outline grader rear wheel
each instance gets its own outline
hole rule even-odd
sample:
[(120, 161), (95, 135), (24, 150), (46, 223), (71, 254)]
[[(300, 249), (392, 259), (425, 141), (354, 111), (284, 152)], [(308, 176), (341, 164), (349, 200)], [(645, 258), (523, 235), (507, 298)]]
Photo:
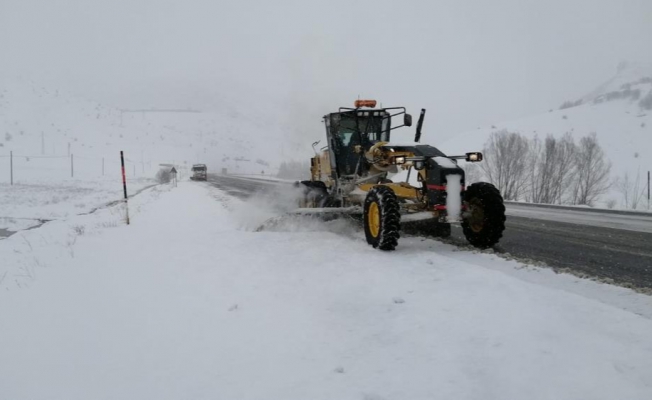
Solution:
[(400, 210), (397, 198), (392, 189), (386, 186), (376, 186), (368, 192), (364, 205), (364, 223), (365, 235), (368, 243), (374, 247), (383, 250), (394, 250), (398, 243), (400, 224)]

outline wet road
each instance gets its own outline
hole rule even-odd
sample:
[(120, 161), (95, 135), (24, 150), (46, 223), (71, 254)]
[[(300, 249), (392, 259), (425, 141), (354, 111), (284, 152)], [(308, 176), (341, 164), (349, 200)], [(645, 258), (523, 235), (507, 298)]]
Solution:
[[(517, 258), (542, 262), (554, 268), (564, 268), (595, 277), (612, 279), (617, 283), (652, 289), (652, 216), (643, 216), (610, 214), (604, 216), (596, 212), (537, 208), (533, 210), (527, 206), (508, 204), (506, 228), (503, 239), (494, 249), (500, 253), (508, 253)], [(246, 198), (261, 191), (270, 190), (282, 183), (277, 182), (216, 175), (210, 175), (208, 182), (236, 196)], [(460, 227), (453, 226), (451, 242), (460, 246), (468, 246)]]

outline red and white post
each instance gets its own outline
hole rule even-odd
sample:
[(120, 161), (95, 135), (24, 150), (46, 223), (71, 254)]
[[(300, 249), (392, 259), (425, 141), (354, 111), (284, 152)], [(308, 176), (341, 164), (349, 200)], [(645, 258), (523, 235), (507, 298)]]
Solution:
[(120, 151), (121, 164), (122, 178), (124, 195), (124, 199), (126, 211), (126, 224), (129, 225), (130, 223), (128, 207), (128, 200), (126, 182), (126, 175), (125, 168), (123, 151)]

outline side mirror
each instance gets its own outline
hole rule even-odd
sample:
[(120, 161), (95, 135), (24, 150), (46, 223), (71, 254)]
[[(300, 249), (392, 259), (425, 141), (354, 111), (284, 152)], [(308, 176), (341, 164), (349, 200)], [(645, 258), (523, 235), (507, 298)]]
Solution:
[(404, 113), (404, 125), (408, 127), (412, 126), (412, 117), (411, 115), (406, 113), (405, 115)]
[(418, 161), (414, 161), (413, 164), (414, 168), (418, 171), (422, 170), (425, 168), (425, 164), (423, 160), (416, 160)]

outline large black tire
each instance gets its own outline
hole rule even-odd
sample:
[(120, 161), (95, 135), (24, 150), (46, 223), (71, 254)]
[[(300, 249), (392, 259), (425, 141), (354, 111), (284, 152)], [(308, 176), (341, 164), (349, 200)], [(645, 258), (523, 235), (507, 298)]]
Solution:
[(484, 182), (471, 184), (464, 193), (464, 203), (467, 208), (462, 223), (463, 232), (469, 243), (476, 247), (484, 249), (493, 246), (498, 243), (502, 236), (505, 226), (505, 208), (503, 203), (503, 199), (498, 190), (494, 185)]
[(369, 191), (366, 197), (364, 205), (364, 226), (367, 242), (375, 248), (382, 250), (394, 250), (398, 244), (400, 225), (400, 209), (397, 197), (392, 189), (386, 186), (376, 186)]

